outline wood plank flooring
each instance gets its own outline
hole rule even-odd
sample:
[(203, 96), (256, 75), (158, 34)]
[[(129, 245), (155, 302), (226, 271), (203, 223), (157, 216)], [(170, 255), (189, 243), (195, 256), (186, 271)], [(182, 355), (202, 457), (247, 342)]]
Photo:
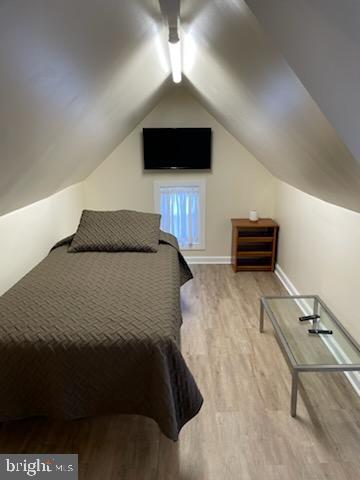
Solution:
[(233, 273), (230, 266), (193, 266), (195, 279), (183, 287), (182, 296), (184, 323), (182, 330), (182, 350), (203, 394), (205, 401), (200, 414), (183, 428), (179, 442), (173, 443), (161, 434), (155, 423), (149, 419), (132, 416), (115, 416), (66, 422), (51, 422), (44, 420), (28, 420), (2, 425), (0, 429), (0, 453), (79, 453), (80, 478), (88, 480), (303, 480), (360, 480), (360, 400), (342, 374), (304, 374), (298, 404), (298, 417), (294, 419), (289, 416), (290, 388), (290, 374), (273, 334), (270, 322), (265, 318), (265, 334), (258, 333), (259, 296), (285, 293), (273, 273)]

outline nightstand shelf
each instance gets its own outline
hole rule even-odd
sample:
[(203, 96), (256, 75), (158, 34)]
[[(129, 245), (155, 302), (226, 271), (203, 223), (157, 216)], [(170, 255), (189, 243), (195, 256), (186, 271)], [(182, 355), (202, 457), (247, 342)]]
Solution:
[(242, 271), (274, 271), (276, 258), (278, 231), (279, 225), (271, 219), (261, 219), (255, 222), (245, 219), (232, 219), (232, 267), (235, 272)]

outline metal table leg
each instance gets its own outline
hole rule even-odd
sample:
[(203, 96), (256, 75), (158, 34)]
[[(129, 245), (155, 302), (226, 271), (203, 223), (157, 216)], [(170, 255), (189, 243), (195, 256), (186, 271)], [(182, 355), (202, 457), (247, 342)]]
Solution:
[(259, 329), (261, 334), (263, 332), (264, 320), (264, 306), (261, 300), (260, 301), (260, 324)]
[(297, 400), (298, 384), (298, 376), (299, 374), (297, 370), (293, 370), (292, 373), (292, 378), (291, 399), (291, 407), (290, 412), (292, 417), (296, 417)]

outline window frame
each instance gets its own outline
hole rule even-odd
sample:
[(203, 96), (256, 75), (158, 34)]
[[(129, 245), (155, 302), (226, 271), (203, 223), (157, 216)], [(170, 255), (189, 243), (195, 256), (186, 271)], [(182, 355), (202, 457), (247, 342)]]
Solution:
[(206, 249), (205, 245), (206, 205), (206, 183), (205, 179), (201, 179), (197, 180), (154, 180), (154, 204), (155, 212), (161, 214), (160, 209), (160, 188), (169, 188), (176, 187), (174, 188), (185, 187), (183, 188), (192, 187), (199, 187), (200, 195), (200, 242), (199, 244), (191, 246), (181, 247), (181, 251), (197, 251)]

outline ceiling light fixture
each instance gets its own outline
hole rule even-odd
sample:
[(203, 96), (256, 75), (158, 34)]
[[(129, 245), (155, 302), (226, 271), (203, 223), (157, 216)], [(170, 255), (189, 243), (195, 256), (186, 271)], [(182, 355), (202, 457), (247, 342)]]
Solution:
[(172, 78), (174, 83), (180, 83), (182, 79), (182, 67), (181, 50), (181, 46), (180, 39), (178, 35), (177, 27), (173, 27), (169, 26), (169, 43), (168, 41), (169, 48), (170, 60), (172, 72)]
[(182, 79), (181, 58), (181, 46), (180, 41), (179, 41), (175, 43), (171, 43), (169, 40), (169, 46), (170, 60), (172, 72), (172, 78), (174, 83), (180, 83)]

